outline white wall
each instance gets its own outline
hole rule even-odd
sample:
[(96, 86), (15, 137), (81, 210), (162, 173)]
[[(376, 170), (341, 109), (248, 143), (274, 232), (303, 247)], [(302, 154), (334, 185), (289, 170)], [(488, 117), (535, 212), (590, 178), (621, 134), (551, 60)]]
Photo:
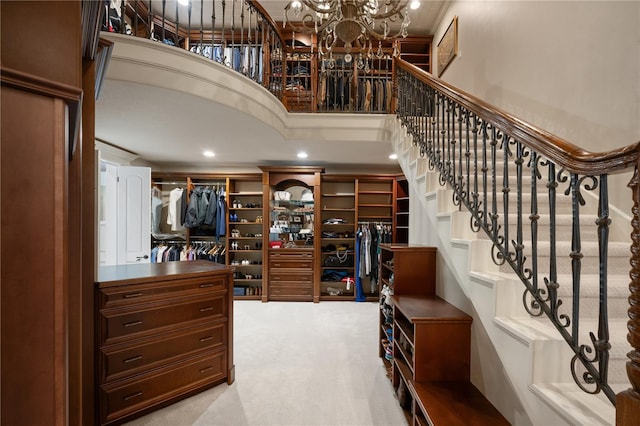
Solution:
[[(640, 1), (509, 1), (475, 0), (452, 2), (434, 35), (434, 49), (453, 17), (458, 15), (459, 54), (440, 78), (459, 88), (589, 151), (601, 152), (640, 141)], [(628, 212), (630, 205), (630, 193), (626, 186), (628, 176), (610, 183), (611, 202)]]

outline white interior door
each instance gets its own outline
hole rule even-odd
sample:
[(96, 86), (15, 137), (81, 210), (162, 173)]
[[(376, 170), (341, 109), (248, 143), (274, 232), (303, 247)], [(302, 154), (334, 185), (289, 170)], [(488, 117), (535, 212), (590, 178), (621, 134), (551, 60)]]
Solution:
[(118, 211), (117, 200), (118, 188), (118, 166), (105, 162), (100, 172), (100, 191), (102, 191), (99, 207), (101, 210), (99, 216), (99, 261), (100, 265), (114, 265), (118, 263), (117, 254), (118, 228), (117, 229)]
[(151, 195), (150, 191), (151, 185), (151, 169), (146, 167), (133, 167), (119, 166), (118, 171), (117, 232), (118, 237), (117, 248), (117, 264), (136, 263), (150, 263), (150, 231)]

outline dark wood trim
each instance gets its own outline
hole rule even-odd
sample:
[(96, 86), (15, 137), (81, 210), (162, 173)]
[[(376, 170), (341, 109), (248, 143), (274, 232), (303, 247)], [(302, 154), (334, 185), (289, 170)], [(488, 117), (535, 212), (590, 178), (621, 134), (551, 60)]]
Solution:
[(407, 71), (424, 83), (442, 92), (447, 96), (484, 120), (492, 123), (499, 130), (522, 142), (528, 147), (536, 150), (570, 172), (586, 175), (595, 175), (625, 172), (634, 167), (640, 157), (640, 142), (607, 152), (593, 153), (586, 151), (575, 145), (491, 105), (423, 71), (414, 65), (400, 59), (395, 59), (398, 67)]
[(82, 90), (80, 88), (44, 78), (7, 67), (0, 66), (0, 80), (1, 84), (10, 87), (40, 95), (47, 96), (53, 98), (61, 99), (69, 103), (78, 102), (82, 101)]

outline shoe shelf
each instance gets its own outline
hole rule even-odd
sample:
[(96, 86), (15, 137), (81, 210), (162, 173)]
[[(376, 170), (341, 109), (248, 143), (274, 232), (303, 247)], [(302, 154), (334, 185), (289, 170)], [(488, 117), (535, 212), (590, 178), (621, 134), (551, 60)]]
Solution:
[[(354, 263), (355, 233), (357, 226), (356, 193), (356, 181), (355, 177), (336, 176), (332, 177), (324, 176), (322, 181), (321, 212), (321, 242), (322, 250), (320, 256), (320, 294), (321, 300), (334, 301), (355, 301), (355, 272)], [(351, 261), (344, 264), (327, 264), (327, 259), (336, 256), (338, 248), (347, 248), (346, 252), (341, 250), (340, 255), (345, 254)], [(337, 281), (328, 279), (327, 273), (336, 275)], [(350, 282), (342, 281), (348, 278)]]
[(230, 178), (227, 198), (228, 208), (227, 238), (228, 250), (228, 264), (234, 268), (234, 299), (260, 300), (263, 293), (263, 252), (262, 248), (263, 240), (263, 191), (261, 174), (253, 175), (249, 174), (235, 178)]

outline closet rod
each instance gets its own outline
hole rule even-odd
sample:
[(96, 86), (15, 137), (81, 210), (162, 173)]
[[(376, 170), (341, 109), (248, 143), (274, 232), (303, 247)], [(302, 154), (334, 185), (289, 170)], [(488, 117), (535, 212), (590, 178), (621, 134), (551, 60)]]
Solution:
[(188, 184), (185, 182), (179, 182), (161, 181), (153, 181), (155, 182), (151, 182), (155, 185), (164, 185), (162, 184), (171, 185), (180, 185), (185, 186)]

